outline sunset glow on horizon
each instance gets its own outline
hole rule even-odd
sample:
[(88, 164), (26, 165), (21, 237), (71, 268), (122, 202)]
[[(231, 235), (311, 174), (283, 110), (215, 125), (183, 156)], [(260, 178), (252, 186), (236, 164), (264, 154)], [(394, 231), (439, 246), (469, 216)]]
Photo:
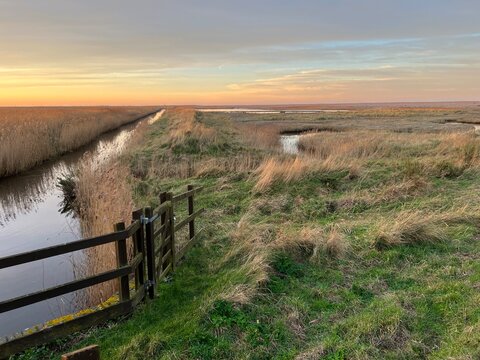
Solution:
[(480, 101), (480, 25), (478, 21), (480, 2), (471, 0), (380, 1), (376, 0), (302, 1), (269, 0), (259, 1), (162, 1), (146, 0), (134, 2), (124, 0), (78, 1), (48, 0), (40, 2), (32, 0), (0, 1), (0, 106), (53, 105), (238, 104), (264, 104), (433, 101)]

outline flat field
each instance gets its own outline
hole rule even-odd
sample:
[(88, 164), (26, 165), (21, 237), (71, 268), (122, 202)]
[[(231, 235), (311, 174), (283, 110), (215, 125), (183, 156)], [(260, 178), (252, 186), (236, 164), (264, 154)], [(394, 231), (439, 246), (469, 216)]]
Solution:
[[(374, 108), (345, 113), (311, 114), (246, 114), (200, 113), (187, 109), (170, 109), (161, 121), (150, 126), (144, 142), (123, 159), (130, 169), (129, 182), (133, 187), (136, 204), (157, 205), (159, 191), (182, 191), (190, 183), (206, 186), (197, 206), (205, 206), (208, 212), (196, 225), (205, 229), (201, 243), (192, 249), (170, 280), (159, 285), (159, 298), (148, 302), (130, 318), (115, 325), (92, 330), (72, 347), (99, 344), (106, 359), (476, 359), (480, 357), (480, 242), (480, 139), (471, 125), (450, 125), (446, 122), (477, 121), (478, 110), (460, 108), (424, 109)], [(299, 124), (318, 127), (324, 130), (300, 137), (300, 155), (284, 154), (279, 143), (280, 132), (299, 128)], [(73, 346), (71, 339), (31, 351), (23, 358), (49, 358)]]
[(37, 107), (19, 108), (0, 108), (0, 177), (16, 174), (47, 160), (69, 151), (76, 149), (88, 143), (101, 134), (132, 121), (157, 109), (153, 107)]

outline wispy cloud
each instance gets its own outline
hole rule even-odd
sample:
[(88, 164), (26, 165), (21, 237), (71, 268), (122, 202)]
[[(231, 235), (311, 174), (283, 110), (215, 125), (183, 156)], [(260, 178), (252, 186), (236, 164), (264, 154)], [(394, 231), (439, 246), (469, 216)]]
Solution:
[(40, 2), (32, 0), (0, 1), (0, 104), (21, 103), (69, 98), (71, 102), (92, 102), (92, 96), (100, 96), (100, 101), (115, 103), (126, 101), (135, 88), (135, 101), (142, 97), (161, 102), (235, 102), (288, 101), (289, 96), (296, 101), (332, 101), (392, 99), (437, 99), (439, 94), (448, 99), (479, 97), (478, 85), (472, 80), (478, 76), (480, 59), (478, 14), (480, 10), (480, 2), (472, 0), (449, 1), (445, 0), (406, 1), (346, 0), (331, 1), (303, 0), (296, 2), (277, 0), (231, 2), (216, 0), (206, 0), (200, 4), (195, 0), (167, 1), (144, 0), (138, 3), (124, 0), (81, 1), (48, 0)]

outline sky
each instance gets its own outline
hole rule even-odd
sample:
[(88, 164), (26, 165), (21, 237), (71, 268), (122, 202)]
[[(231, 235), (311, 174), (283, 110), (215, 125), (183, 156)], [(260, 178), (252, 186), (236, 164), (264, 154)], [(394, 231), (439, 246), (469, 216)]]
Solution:
[(480, 101), (480, 1), (474, 0), (181, 0), (0, 0), (0, 106), (49, 105), (243, 104), (267, 104), (423, 101)]

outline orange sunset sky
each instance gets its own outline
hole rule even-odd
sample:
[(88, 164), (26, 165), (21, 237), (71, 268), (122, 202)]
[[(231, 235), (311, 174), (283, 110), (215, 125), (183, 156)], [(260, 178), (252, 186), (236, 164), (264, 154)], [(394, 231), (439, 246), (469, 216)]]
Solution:
[(480, 100), (480, 24), (478, 20), (480, 2), (467, 0), (383, 1), (374, 0), (300, 1), (269, 0), (259, 1), (128, 1), (103, 0), (99, 1), (28, 0), (14, 1), (0, 1), (0, 106), (14, 105), (181, 104), (257, 104)]

